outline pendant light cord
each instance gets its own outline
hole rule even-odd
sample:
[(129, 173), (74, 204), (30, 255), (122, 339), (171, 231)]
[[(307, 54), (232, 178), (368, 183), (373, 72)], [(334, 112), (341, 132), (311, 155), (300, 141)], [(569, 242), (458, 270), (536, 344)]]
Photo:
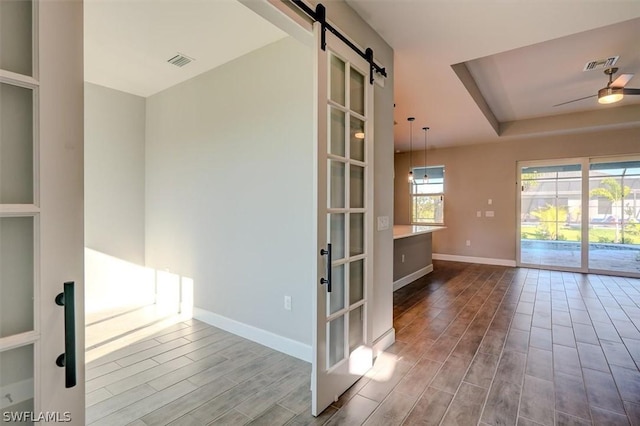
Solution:
[(412, 182), (413, 180), (413, 173), (412, 164), (413, 166), (412, 157), (412, 150), (413, 152), (412, 143), (412, 134), (413, 122), (415, 119), (415, 117), (408, 117), (407, 120), (409, 121), (410, 125), (410, 162), (409, 181)]
[(431, 128), (427, 127), (423, 127), (424, 133), (424, 161), (424, 181), (426, 181), (422, 183), (427, 183), (428, 176), (427, 171), (427, 131)]

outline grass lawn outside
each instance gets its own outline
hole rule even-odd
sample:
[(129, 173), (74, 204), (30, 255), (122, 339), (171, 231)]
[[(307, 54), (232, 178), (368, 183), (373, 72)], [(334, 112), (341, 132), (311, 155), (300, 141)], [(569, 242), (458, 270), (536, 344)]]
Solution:
[[(616, 232), (615, 225), (606, 225), (604, 226), (594, 226), (589, 229), (589, 243), (616, 243)], [(560, 225), (558, 229), (558, 241), (571, 241), (575, 242), (581, 240), (581, 229), (565, 225)], [(551, 240), (551, 238), (545, 238), (541, 232), (541, 228), (537, 225), (521, 225), (521, 238), (524, 240)], [(624, 244), (640, 245), (640, 235), (632, 230), (632, 232), (624, 232)], [(620, 227), (617, 232), (618, 234), (618, 243), (622, 243), (622, 230)]]

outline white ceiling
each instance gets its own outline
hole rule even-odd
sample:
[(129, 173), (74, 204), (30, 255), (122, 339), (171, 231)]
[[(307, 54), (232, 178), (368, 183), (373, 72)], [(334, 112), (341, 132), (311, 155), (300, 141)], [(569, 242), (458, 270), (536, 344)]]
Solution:
[[(618, 104), (602, 106), (592, 99), (554, 108), (554, 104), (593, 94), (607, 83), (602, 70), (582, 73), (585, 62), (619, 54), (620, 73), (636, 73), (627, 87), (640, 87), (640, 0), (346, 0), (395, 50), (395, 147), (404, 152), (409, 146), (408, 116), (415, 116), (414, 142), (418, 142), (422, 126), (429, 126), (429, 148), (492, 142), (539, 133), (589, 131), (603, 127), (640, 126), (640, 96), (628, 96)], [(148, 96), (286, 36), (283, 32), (267, 22), (236, 0), (85, 0), (85, 79), (91, 82), (142, 96)], [(492, 124), (451, 66), (465, 64), (490, 112), (501, 124)], [(179, 52), (197, 60), (180, 69), (165, 62)], [(329, 17), (332, 0), (326, 0)]]
[[(640, 87), (640, 20), (636, 19), (617, 28), (588, 31), (640, 17), (640, 2), (632, 0), (611, 1), (561, 0), (480, 0), (476, 1), (448, 0), (396, 1), (346, 0), (395, 50), (395, 119), (398, 123), (395, 129), (396, 150), (406, 151), (409, 146), (409, 125), (405, 118), (415, 115), (414, 142), (422, 142), (420, 127), (429, 126), (429, 147), (440, 147), (498, 141), (528, 134), (592, 130), (600, 126), (640, 126), (640, 96), (629, 97), (620, 103), (604, 107), (593, 99), (555, 108), (551, 106), (571, 99), (595, 94), (607, 81), (602, 71), (581, 72), (588, 60), (620, 54), (619, 73), (637, 74), (626, 87)], [(498, 135), (454, 71), (452, 65), (466, 62), (495, 116), (504, 122), (502, 136)], [(560, 122), (554, 115), (572, 113)], [(585, 125), (585, 117), (597, 124)]]
[[(236, 0), (84, 0), (85, 26), (85, 81), (146, 97), (179, 83), (280, 39), (287, 35)], [(181, 68), (166, 62), (178, 52), (196, 60)]]
[[(620, 56), (615, 66), (619, 68), (617, 74), (638, 72), (638, 77), (628, 82), (628, 87), (640, 87), (640, 18), (592, 30), (470, 61), (466, 64), (499, 122), (504, 122), (600, 108), (595, 97), (555, 107), (553, 105), (596, 94), (598, 89), (605, 87), (609, 77), (600, 69), (583, 72), (584, 65), (588, 62), (614, 56)], [(640, 102), (640, 96), (627, 96), (619, 103), (608, 108)]]

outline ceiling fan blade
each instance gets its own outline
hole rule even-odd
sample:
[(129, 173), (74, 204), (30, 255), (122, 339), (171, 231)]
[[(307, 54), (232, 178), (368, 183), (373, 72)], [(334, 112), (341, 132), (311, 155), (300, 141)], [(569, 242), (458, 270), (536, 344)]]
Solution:
[(626, 95), (640, 95), (640, 88), (624, 88), (623, 90), (623, 94)]
[(633, 78), (634, 74), (621, 74), (620, 76), (616, 78), (617, 79), (613, 81), (610, 86), (612, 88), (622, 88)]
[(597, 93), (596, 95), (592, 95), (576, 99), (554, 105), (552, 106), (555, 107), (556, 107), (582, 100), (591, 98), (597, 96)]

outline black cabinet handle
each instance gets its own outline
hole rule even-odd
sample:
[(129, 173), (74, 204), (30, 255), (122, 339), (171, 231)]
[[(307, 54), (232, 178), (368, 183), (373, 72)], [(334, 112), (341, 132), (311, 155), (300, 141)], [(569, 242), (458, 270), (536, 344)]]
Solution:
[(327, 292), (331, 293), (332, 289), (331, 284), (332, 264), (331, 243), (327, 243), (327, 250), (323, 249), (320, 250), (320, 253), (322, 256), (327, 255), (327, 278), (320, 278), (320, 284), (327, 285)]
[(68, 388), (74, 387), (77, 383), (76, 375), (75, 328), (75, 286), (74, 282), (64, 282), (64, 291), (56, 296), (55, 301), (57, 305), (64, 306), (65, 343), (65, 352), (56, 358), (56, 364), (60, 367), (65, 367), (65, 387)]

